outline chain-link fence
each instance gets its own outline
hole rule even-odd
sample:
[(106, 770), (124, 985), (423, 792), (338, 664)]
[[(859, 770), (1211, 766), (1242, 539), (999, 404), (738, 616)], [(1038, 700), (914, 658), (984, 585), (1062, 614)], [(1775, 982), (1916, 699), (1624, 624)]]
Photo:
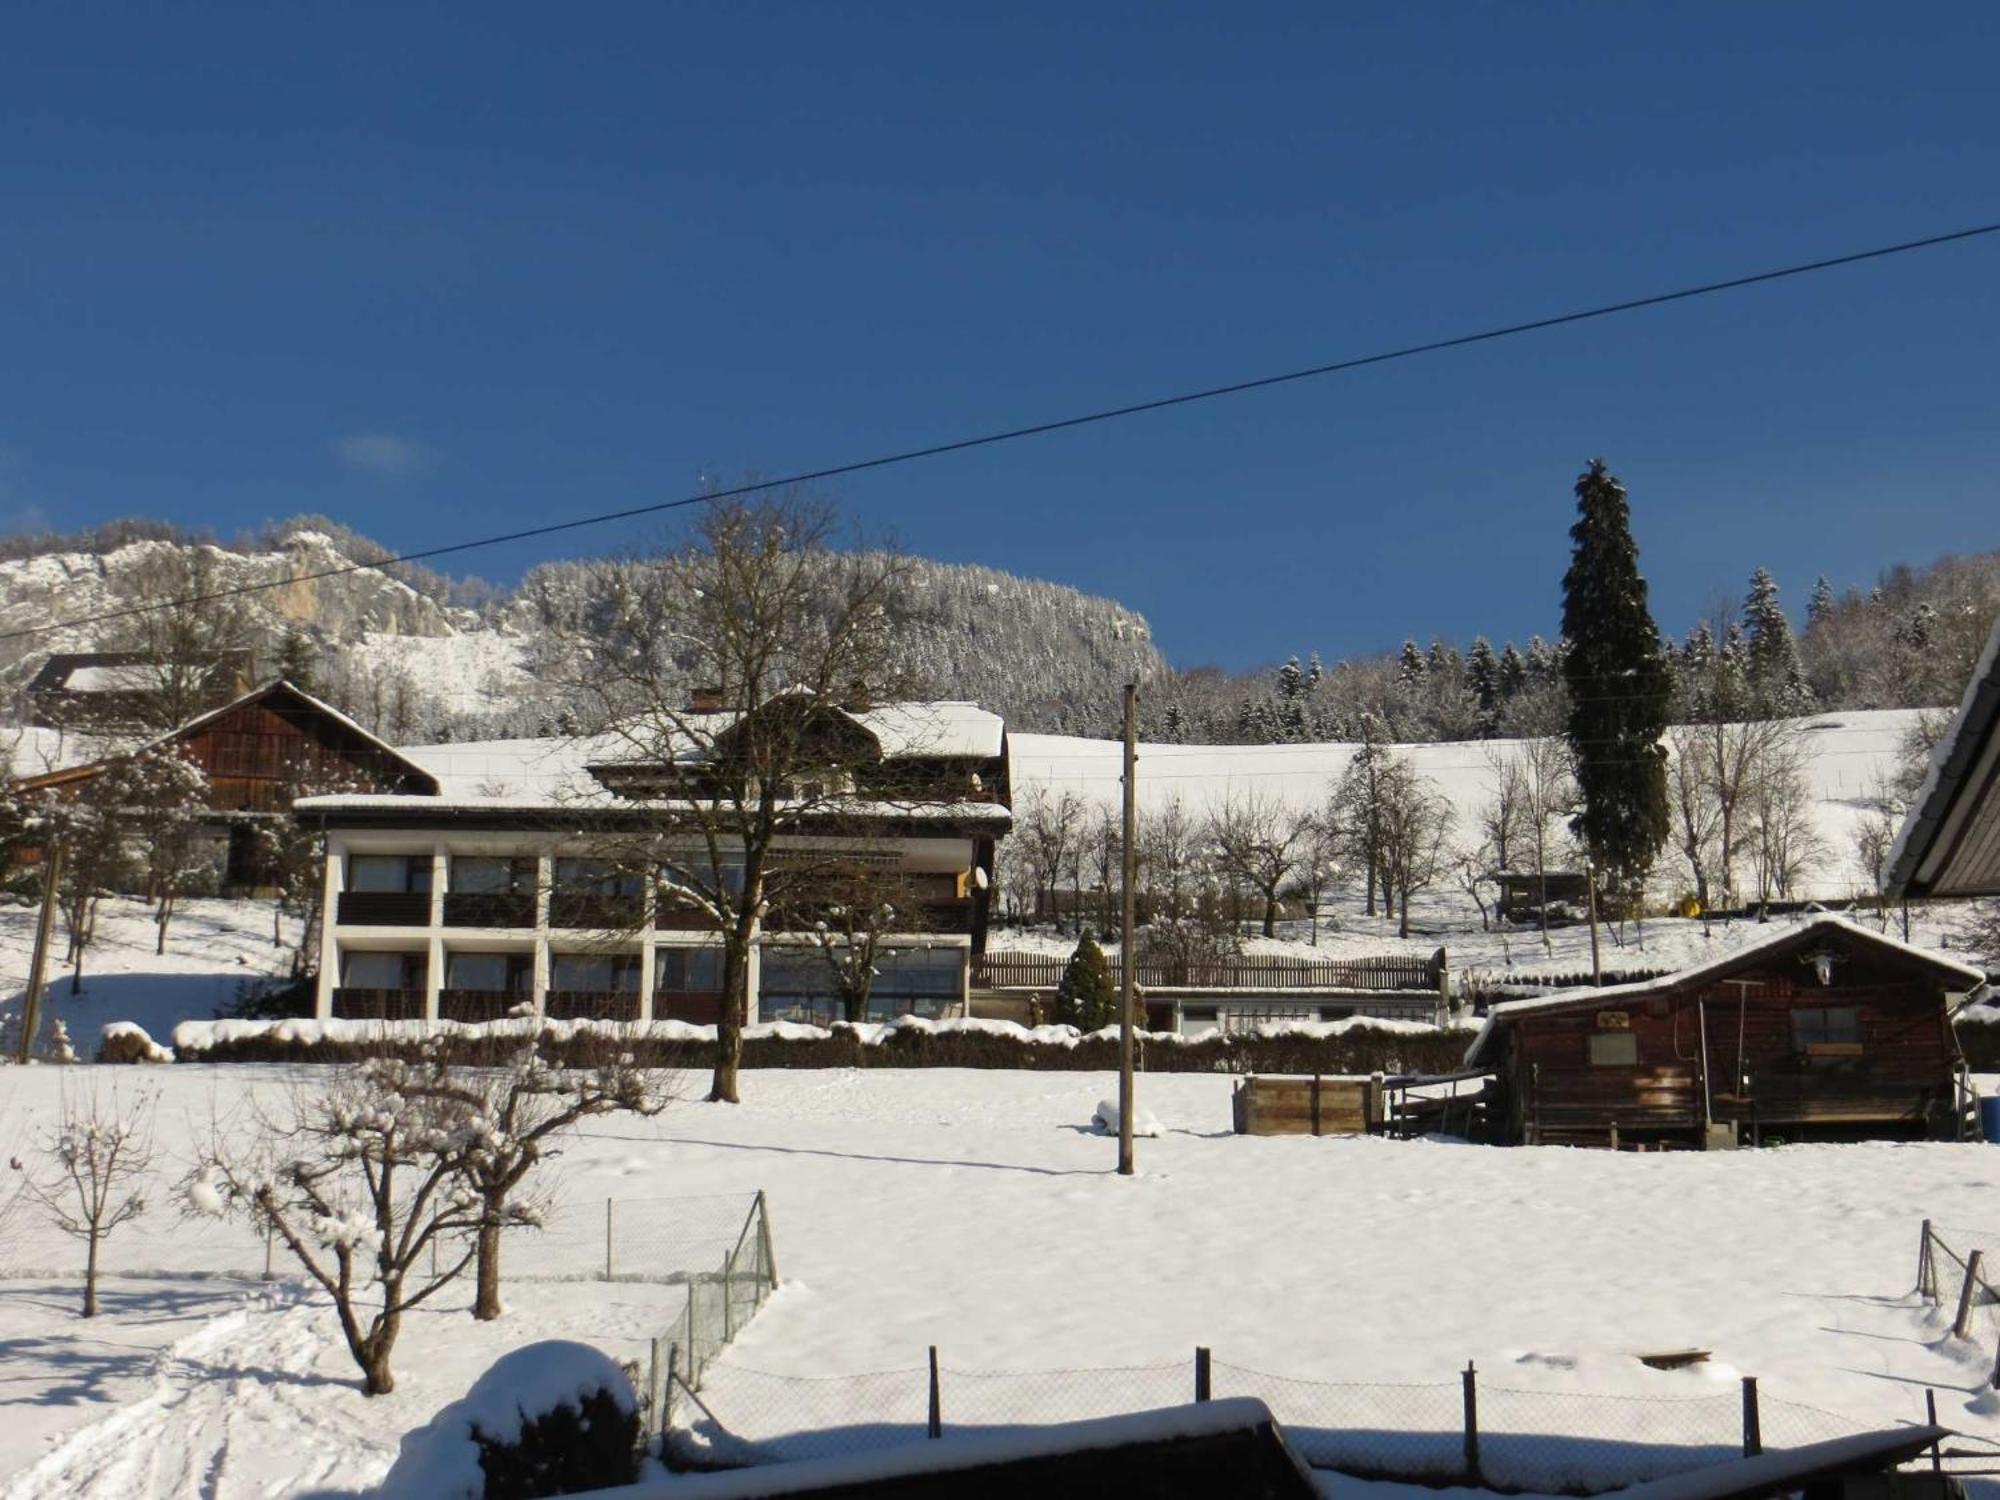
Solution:
[(1022, 1372), (975, 1371), (941, 1363), (934, 1350), (927, 1365), (853, 1375), (801, 1376), (758, 1370), (724, 1359), (704, 1367), (700, 1392), (668, 1412), (668, 1456), (691, 1466), (744, 1465), (862, 1453), (967, 1431), (987, 1434), (1154, 1409), (1214, 1398), (1251, 1395), (1266, 1403), (1305, 1462), (1361, 1477), (1433, 1484), (1473, 1484), (1550, 1493), (1596, 1493), (1715, 1464), (1744, 1453), (1797, 1446), (1854, 1434), (1867, 1425), (1828, 1412), (1759, 1395), (1755, 1380), (1713, 1395), (1659, 1399), (1485, 1385), (1470, 1366), (1451, 1381), (1405, 1384), (1325, 1382), (1275, 1374), (1197, 1354), (1194, 1363)]
[(1951, 1313), (1953, 1337), (1976, 1341), (1995, 1350), (1988, 1385), (2000, 1389), (2000, 1292), (1994, 1284), (2000, 1281), (2000, 1232), (1957, 1226), (1942, 1225), (1927, 1219), (1922, 1224), (1916, 1292)]
[(702, 1384), (714, 1360), (754, 1316), (777, 1284), (776, 1260), (765, 1196), (760, 1190), (754, 1197), (734, 1236), (715, 1268), (686, 1275), (686, 1302), (670, 1328), (651, 1341), (647, 1402), (655, 1432), (672, 1432), (678, 1406), (689, 1404), (700, 1409)]
[[(631, 1281), (677, 1283), (709, 1274), (734, 1247), (761, 1194), (740, 1193), (704, 1196), (602, 1199), (564, 1198), (544, 1207), (541, 1226), (503, 1230), (501, 1263), (506, 1279), (522, 1281)], [(218, 1279), (287, 1279), (303, 1274), (281, 1244), (240, 1220), (185, 1216), (162, 1203), (109, 1235), (101, 1249), (100, 1273), (108, 1277)], [(34, 1202), (24, 1200), (5, 1209), (7, 1234), (0, 1238), (0, 1279), (82, 1276), (83, 1244), (60, 1234)], [(437, 1246), (434, 1258), (445, 1265), (455, 1258), (452, 1242)]]

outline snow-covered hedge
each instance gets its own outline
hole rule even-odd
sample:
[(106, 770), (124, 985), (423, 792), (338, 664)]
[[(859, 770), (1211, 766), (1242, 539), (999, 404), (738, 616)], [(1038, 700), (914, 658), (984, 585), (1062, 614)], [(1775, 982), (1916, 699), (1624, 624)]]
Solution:
[[(690, 1068), (705, 1066), (715, 1030), (677, 1022), (633, 1023), (523, 1019), (481, 1024), (311, 1020), (183, 1022), (174, 1032), (175, 1055), (184, 1062), (345, 1062), (365, 1057), (437, 1055), (465, 1064), (501, 1060), (533, 1037), (556, 1063), (585, 1065), (612, 1049), (649, 1067)], [(1066, 1026), (1025, 1027), (1002, 1020), (928, 1020), (908, 1016), (889, 1023), (820, 1027), (780, 1021), (746, 1028), (743, 1063), (747, 1068), (944, 1067), (1099, 1071), (1116, 1069), (1118, 1044), (1115, 1028), (1087, 1034)], [(1338, 1022), (1273, 1024), (1252, 1035), (1143, 1033), (1142, 1064), (1148, 1071), (1357, 1073), (1449, 1070), (1458, 1066), (1468, 1040), (1466, 1030), (1359, 1016)]]
[(131, 1022), (114, 1022), (101, 1027), (97, 1060), (101, 1063), (123, 1064), (138, 1063), (172, 1063), (175, 1059), (175, 1052), (156, 1043), (143, 1027)]
[(404, 1436), (397, 1459), (376, 1492), (384, 1500), (494, 1500), (579, 1493), (632, 1483), (639, 1469), (637, 1404), (631, 1380), (615, 1361), (591, 1345), (552, 1339), (524, 1346), (501, 1357), (478, 1379), (464, 1397), (443, 1408), (430, 1422)]

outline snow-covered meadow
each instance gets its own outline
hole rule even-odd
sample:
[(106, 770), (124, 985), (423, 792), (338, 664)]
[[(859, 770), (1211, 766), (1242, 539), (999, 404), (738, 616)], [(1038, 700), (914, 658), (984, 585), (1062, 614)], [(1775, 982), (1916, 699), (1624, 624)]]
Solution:
[[(1949, 1338), (1949, 1316), (1911, 1298), (1920, 1220), (2000, 1231), (2000, 1152), (1982, 1145), (1811, 1146), (1717, 1155), (1636, 1155), (1360, 1139), (1250, 1138), (1230, 1135), (1227, 1077), (1144, 1076), (1139, 1099), (1164, 1131), (1140, 1142), (1137, 1178), (1112, 1173), (1114, 1147), (1089, 1124), (1114, 1080), (1094, 1074), (871, 1070), (750, 1073), (737, 1108), (680, 1100), (657, 1119), (593, 1121), (557, 1166), (567, 1203), (768, 1191), (782, 1286), (704, 1387), (719, 1416), (754, 1437), (784, 1430), (807, 1389), (759, 1377), (911, 1371), (862, 1385), (816, 1382), (812, 1408), (833, 1423), (920, 1421), (924, 1349), (935, 1343), (949, 1371), (1010, 1372), (1014, 1420), (1060, 1420), (1116, 1391), (1174, 1393), (1198, 1343), (1224, 1365), (1309, 1380), (1450, 1385), (1469, 1358), (1492, 1388), (1666, 1398), (1707, 1396), (1725, 1417), (1738, 1374), (1758, 1374), (1767, 1400), (1815, 1408), (1834, 1429), (1915, 1421), (1930, 1387), (1946, 1423), (2000, 1438), (2000, 1404), (1986, 1388), (1997, 1329), (1982, 1311), (1974, 1341)], [(293, 1285), (178, 1277), (113, 1279), (107, 1315), (88, 1325), (74, 1316), (75, 1283), (46, 1275), (0, 1282), (0, 1344), (9, 1354), (0, 1396), (0, 1497), (273, 1493), (371, 1484), (392, 1461), (399, 1435), (460, 1394), (500, 1352), (538, 1338), (573, 1337), (635, 1361), (677, 1308), (679, 1288), (632, 1283), (516, 1282), (501, 1323), (476, 1325), (457, 1295), (413, 1314), (398, 1353), (399, 1389), (372, 1402), (361, 1397), (325, 1305)], [(282, 1069), (188, 1066), (115, 1070), (120, 1088), (155, 1087), (168, 1177), (210, 1119), (253, 1091), (287, 1086)], [(67, 1088), (111, 1081), (113, 1070), (40, 1068), (0, 1072), (0, 1138), (25, 1144)], [(8, 1261), (59, 1269), (77, 1250), (32, 1219), (16, 1219)], [(1709, 1362), (1673, 1372), (1644, 1367), (1636, 1353), (1690, 1347), (1713, 1351)], [(135, 1245), (181, 1231), (166, 1217), (130, 1226)], [(1157, 1377), (1046, 1373), (1159, 1366)]]

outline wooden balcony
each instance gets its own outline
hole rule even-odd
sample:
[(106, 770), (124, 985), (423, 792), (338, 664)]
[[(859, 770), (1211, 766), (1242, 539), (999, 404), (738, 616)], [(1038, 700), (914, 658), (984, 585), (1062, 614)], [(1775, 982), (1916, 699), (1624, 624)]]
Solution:
[(429, 892), (342, 891), (337, 897), (336, 922), (344, 926), (425, 926), (429, 925), (431, 898)]
[(422, 1020), (425, 1016), (425, 993), (421, 990), (396, 990), (337, 988), (332, 993), (332, 1016), (337, 1019), (368, 1020)]
[(462, 927), (527, 929), (535, 926), (536, 897), (531, 893), (470, 892), (446, 892), (443, 901), (443, 922), (445, 926)]

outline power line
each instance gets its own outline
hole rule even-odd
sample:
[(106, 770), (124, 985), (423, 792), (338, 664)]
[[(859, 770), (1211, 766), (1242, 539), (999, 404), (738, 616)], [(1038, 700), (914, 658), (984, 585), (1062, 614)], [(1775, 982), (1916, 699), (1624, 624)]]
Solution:
[(1687, 300), (2000, 233), (1999, 222), (1944, 233), (1410, 345), (1277, 374), (1252, 378), (796, 473), (786, 476), (407, 552), (373, 562), (349, 564), (293, 577), (237, 586), (173, 600), (151, 602), (54, 623), (0, 632), (0, 640), (20, 639), (127, 618), (163, 609), (187, 607), (269, 590), (547, 536), (830, 479), (1188, 405)]

